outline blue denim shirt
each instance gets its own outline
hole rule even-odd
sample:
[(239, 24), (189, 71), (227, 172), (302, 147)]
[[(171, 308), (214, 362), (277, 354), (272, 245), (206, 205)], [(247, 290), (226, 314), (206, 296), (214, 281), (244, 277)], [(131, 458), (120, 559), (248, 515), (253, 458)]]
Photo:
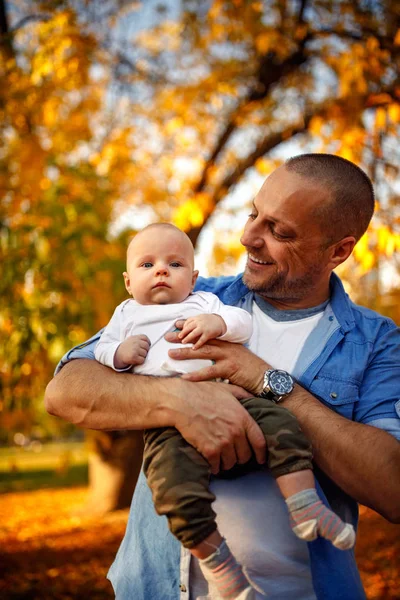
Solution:
[[(400, 331), (392, 321), (370, 310), (352, 303), (345, 292), (339, 278), (333, 273), (331, 280), (331, 300), (317, 326), (308, 338), (292, 373), (299, 382), (324, 404), (343, 416), (352, 420), (381, 428), (400, 439)], [(121, 600), (176, 600), (188, 598), (187, 578), (183, 579), (179, 570), (188, 558), (181, 550), (180, 544), (169, 532), (166, 519), (156, 514), (146, 480), (141, 472), (135, 491), (125, 537), (109, 573), (117, 598)], [(361, 600), (365, 599), (353, 551), (339, 551), (322, 537), (308, 544), (314, 589), (318, 600)], [(239, 277), (199, 278), (196, 289), (213, 292), (225, 303), (238, 306), (251, 312), (253, 293), (248, 290)], [(357, 526), (357, 504), (321, 472), (316, 470), (317, 489), (324, 502), (329, 503), (342, 517)], [(56, 372), (68, 361), (79, 358), (94, 358), (94, 348), (100, 336), (100, 332), (85, 343), (69, 351), (59, 363)]]

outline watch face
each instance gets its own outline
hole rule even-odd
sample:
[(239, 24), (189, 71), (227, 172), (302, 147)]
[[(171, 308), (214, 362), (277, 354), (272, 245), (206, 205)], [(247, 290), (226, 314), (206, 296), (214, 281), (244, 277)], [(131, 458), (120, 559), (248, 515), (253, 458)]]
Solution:
[(269, 387), (273, 393), (279, 396), (288, 394), (292, 391), (293, 387), (293, 378), (285, 371), (275, 370), (270, 373), (269, 380)]

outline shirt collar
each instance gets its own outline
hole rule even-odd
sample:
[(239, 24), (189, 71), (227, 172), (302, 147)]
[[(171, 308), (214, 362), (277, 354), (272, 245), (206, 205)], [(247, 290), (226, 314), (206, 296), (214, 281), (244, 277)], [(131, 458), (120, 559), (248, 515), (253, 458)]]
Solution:
[[(330, 301), (333, 312), (340, 325), (343, 332), (349, 332), (355, 325), (355, 321), (352, 309), (352, 303), (344, 289), (343, 285), (339, 277), (333, 272), (330, 279), (330, 288), (331, 294)], [(230, 283), (221, 296), (221, 300), (227, 304), (236, 304), (248, 294), (254, 295), (244, 283), (242, 277), (244, 273), (241, 273)]]

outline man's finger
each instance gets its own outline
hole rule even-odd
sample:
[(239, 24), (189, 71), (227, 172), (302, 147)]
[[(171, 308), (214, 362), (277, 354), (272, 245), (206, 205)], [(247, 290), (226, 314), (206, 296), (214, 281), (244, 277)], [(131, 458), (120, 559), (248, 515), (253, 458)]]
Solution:
[(264, 464), (266, 460), (266, 443), (264, 435), (262, 431), (256, 422), (249, 415), (249, 419), (245, 426), (247, 437), (250, 445), (255, 453), (256, 459), (259, 464)]
[(193, 348), (174, 348), (169, 351), (169, 355), (170, 357), (178, 360), (183, 359), (191, 359), (195, 358), (199, 359), (212, 360), (217, 358), (221, 355), (221, 351), (217, 348), (208, 344), (207, 344), (196, 350), (193, 350)]
[(197, 371), (181, 375), (181, 378), (194, 382), (208, 381), (209, 380), (216, 379), (220, 376), (218, 372), (218, 368), (217, 365), (213, 365), (204, 368)]
[(170, 332), (166, 333), (164, 337), (166, 341), (173, 343), (179, 343), (182, 341), (179, 337), (179, 332), (177, 331), (173, 331), (175, 332)]
[(207, 459), (210, 465), (210, 469), (212, 474), (216, 475), (219, 473), (220, 469), (220, 456), (210, 459), (212, 458), (209, 458)]
[(221, 456), (221, 469), (226, 470), (231, 469), (236, 463), (237, 465), (238, 459), (235, 451), (235, 447), (233, 445), (229, 445), (222, 451)]
[(252, 451), (250, 446), (246, 437), (244, 437), (237, 441), (235, 445), (235, 450), (237, 458), (237, 462), (240, 464), (244, 464), (248, 462), (252, 455)]
[(229, 384), (229, 392), (233, 394), (238, 400), (245, 399), (252, 397), (252, 394), (247, 390), (239, 386), (233, 384)]

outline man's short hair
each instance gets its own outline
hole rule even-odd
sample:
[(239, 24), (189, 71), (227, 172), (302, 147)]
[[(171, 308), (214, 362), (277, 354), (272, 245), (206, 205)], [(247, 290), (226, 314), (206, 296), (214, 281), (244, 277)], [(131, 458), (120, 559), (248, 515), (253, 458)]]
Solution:
[(373, 214), (375, 201), (373, 187), (369, 178), (363, 170), (349, 160), (330, 154), (309, 153), (296, 156), (286, 160), (285, 168), (310, 180), (318, 182), (331, 193), (331, 201), (322, 205), (316, 209), (315, 215), (320, 221), (326, 233), (330, 244), (347, 236), (354, 236), (358, 241), (367, 229)]

